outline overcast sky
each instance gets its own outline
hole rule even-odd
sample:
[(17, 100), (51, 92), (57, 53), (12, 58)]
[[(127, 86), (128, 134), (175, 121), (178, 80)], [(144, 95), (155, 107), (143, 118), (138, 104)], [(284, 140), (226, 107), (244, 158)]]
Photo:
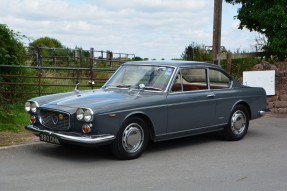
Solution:
[[(81, 47), (85, 49), (95, 48), (95, 50), (109, 50), (116, 52), (133, 53), (143, 58), (158, 59), (165, 58), (166, 60), (174, 58), (179, 58), (185, 47), (192, 42), (207, 45), (212, 45), (213, 13), (214, 0), (107, 0), (1, 0), (0, 13), (0, 23), (5, 24), (11, 29), (29, 37), (33, 40), (46, 36), (57, 39), (64, 45), (70, 48)], [(247, 30), (241, 30), (237, 29), (239, 21), (233, 18), (237, 13), (238, 6), (229, 5), (223, 2), (222, 29), (222, 40), (221, 44), (229, 50), (234, 51), (238, 49), (248, 51), (252, 51), (252, 46), (257, 33), (251, 33)]]

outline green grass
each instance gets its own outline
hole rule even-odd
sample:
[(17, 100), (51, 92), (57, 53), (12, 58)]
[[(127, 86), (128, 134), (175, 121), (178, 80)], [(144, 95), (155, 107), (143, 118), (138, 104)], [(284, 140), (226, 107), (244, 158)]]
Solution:
[(0, 107), (1, 111), (0, 112), (0, 132), (5, 131), (19, 132), (22, 131), (24, 126), (28, 124), (29, 124), (29, 115), (24, 109), (24, 104), (22, 103), (17, 103), (19, 104), (1, 105)]

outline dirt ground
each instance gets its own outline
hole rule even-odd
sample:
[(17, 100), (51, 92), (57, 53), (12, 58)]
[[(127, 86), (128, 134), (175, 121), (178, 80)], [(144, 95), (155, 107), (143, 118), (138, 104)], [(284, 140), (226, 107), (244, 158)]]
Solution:
[(35, 135), (30, 132), (26, 131), (28, 130), (24, 130), (22, 131), (17, 133), (13, 132), (0, 132), (0, 147), (7, 146), (17, 145), (22, 144), (30, 143), (34, 142), (39, 141), (39, 138), (35, 136)]

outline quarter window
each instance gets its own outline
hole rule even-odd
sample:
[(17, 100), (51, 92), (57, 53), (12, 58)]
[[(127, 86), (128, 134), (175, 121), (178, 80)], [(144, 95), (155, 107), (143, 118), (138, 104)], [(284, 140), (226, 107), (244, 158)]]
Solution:
[(223, 73), (217, 70), (211, 69), (210, 68), (209, 73), (210, 89), (218, 89), (229, 88), (230, 86), (230, 81), (229, 77), (228, 77)]

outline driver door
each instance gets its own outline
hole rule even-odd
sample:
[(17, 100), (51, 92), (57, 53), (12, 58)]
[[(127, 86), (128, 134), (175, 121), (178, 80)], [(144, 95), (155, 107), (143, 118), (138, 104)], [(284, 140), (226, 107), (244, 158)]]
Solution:
[(187, 131), (195, 129), (202, 128), (212, 125), (214, 121), (215, 112), (216, 104), (214, 98), (214, 94), (208, 87), (207, 68), (181, 68), (179, 71), (167, 97), (168, 113), (168, 127), (167, 132), (170, 133), (178, 132)]

